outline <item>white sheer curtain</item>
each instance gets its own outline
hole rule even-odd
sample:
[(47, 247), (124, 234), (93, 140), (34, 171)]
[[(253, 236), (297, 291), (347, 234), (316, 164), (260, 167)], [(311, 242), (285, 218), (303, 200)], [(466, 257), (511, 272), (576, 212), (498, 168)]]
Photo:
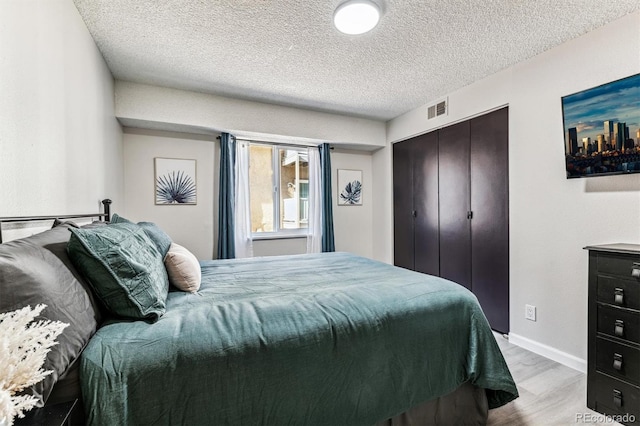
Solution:
[(322, 199), (321, 176), (320, 153), (316, 147), (310, 147), (308, 155), (309, 163), (309, 219), (307, 243), (307, 253), (320, 253), (322, 250)]
[(249, 142), (238, 140), (236, 146), (235, 183), (235, 258), (242, 258), (253, 257), (253, 246), (251, 236), (251, 220), (250, 203), (249, 180)]

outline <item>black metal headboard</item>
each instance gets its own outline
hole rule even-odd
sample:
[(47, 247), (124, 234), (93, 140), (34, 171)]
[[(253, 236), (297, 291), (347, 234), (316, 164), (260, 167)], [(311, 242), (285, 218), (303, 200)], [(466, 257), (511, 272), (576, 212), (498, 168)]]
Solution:
[(0, 243), (2, 243), (2, 223), (8, 223), (38, 221), (61, 219), (93, 218), (95, 218), (109, 222), (111, 217), (110, 212), (110, 206), (112, 202), (110, 199), (105, 199), (100, 202), (103, 204), (103, 213), (74, 214), (68, 215), (38, 216), (8, 217), (0, 217)]

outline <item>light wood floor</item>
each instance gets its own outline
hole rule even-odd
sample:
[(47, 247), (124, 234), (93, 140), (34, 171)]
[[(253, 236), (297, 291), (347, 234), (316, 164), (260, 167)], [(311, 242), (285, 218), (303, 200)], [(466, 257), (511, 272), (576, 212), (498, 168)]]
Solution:
[[(578, 424), (597, 425), (619, 425), (614, 422), (608, 422), (600, 415), (586, 407), (586, 374), (582, 373), (517, 346), (510, 343), (503, 336), (496, 334), (496, 338), (518, 388), (520, 397), (514, 401), (504, 406), (489, 412), (488, 425), (492, 426), (505, 425), (530, 425), (534, 426), (543, 425), (574, 425)], [(578, 418), (578, 414), (591, 415), (602, 421), (586, 421)]]

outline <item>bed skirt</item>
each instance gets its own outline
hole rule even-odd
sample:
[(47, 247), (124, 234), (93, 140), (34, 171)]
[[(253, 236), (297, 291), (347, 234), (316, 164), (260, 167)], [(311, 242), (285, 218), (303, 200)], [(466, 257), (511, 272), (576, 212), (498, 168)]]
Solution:
[[(418, 425), (422, 426), (441, 425), (486, 425), (488, 416), (488, 405), (485, 390), (474, 386), (467, 382), (450, 394), (425, 402), (391, 418), (377, 422), (374, 426), (413, 426)], [(47, 405), (61, 403), (78, 398), (78, 409), (74, 410), (74, 416), (70, 421), (70, 425), (85, 425), (85, 420), (78, 381), (74, 384), (68, 383), (64, 386), (58, 386), (64, 388), (64, 392), (53, 394), (58, 397), (48, 401)], [(77, 393), (70, 391), (72, 387), (77, 387)], [(77, 381), (77, 372), (74, 376)]]
[(389, 419), (378, 422), (374, 426), (413, 426), (418, 425), (422, 426), (439, 425), (486, 425), (488, 416), (488, 404), (485, 390), (474, 386), (467, 382), (450, 394), (425, 402)]

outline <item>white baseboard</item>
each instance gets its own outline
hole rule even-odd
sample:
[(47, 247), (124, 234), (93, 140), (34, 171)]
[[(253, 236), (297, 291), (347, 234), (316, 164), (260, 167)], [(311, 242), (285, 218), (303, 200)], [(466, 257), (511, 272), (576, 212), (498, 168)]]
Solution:
[(581, 372), (586, 373), (587, 371), (587, 361), (549, 346), (521, 336), (513, 333), (509, 333), (509, 342), (535, 353)]

